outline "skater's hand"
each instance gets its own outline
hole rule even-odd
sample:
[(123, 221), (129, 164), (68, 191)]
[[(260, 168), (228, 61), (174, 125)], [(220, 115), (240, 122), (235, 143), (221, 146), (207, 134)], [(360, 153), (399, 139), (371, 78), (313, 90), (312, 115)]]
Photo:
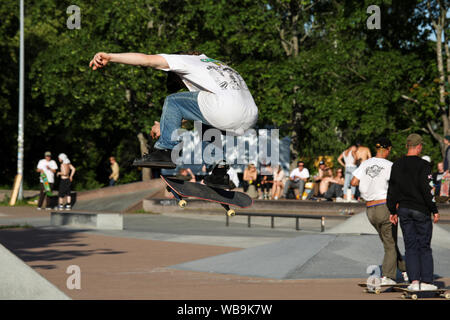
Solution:
[(156, 121), (155, 121), (153, 127), (152, 125), (151, 136), (153, 139), (156, 139), (160, 137), (160, 123)]
[(435, 213), (433, 216), (433, 222), (436, 224), (440, 219), (440, 215), (439, 213)]
[(89, 67), (92, 67), (94, 71), (95, 70), (99, 68), (101, 68), (107, 65), (111, 58), (111, 56), (106, 53), (102, 52), (98, 52), (91, 61), (89, 65)]
[(398, 221), (398, 217), (397, 215), (393, 215), (391, 214), (389, 218), (390, 222), (395, 225), (397, 225)]

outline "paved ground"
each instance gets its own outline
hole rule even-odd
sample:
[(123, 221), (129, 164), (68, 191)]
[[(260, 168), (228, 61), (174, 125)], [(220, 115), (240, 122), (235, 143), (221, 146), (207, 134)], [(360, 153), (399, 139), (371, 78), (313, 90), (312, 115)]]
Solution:
[[(180, 265), (202, 260), (222, 257), (260, 248), (276, 248), (280, 242), (293, 243), (301, 236), (312, 237), (320, 234), (316, 220), (301, 222), (302, 231), (294, 231), (294, 222), (289, 219), (277, 221), (275, 230), (269, 228), (269, 219), (255, 220), (250, 229), (246, 225), (246, 218), (236, 216), (229, 227), (225, 227), (225, 218), (220, 215), (153, 215), (141, 214), (125, 215), (125, 231), (96, 231), (49, 227), (49, 211), (38, 211), (31, 207), (0, 207), (0, 225), (30, 225), (34, 228), (14, 228), (0, 229), (0, 242), (35, 270), (73, 299), (169, 299), (173, 300), (200, 299), (252, 299), (290, 300), (295, 299), (399, 299), (399, 293), (387, 293), (380, 295), (364, 294), (356, 284), (361, 281), (366, 281), (364, 277), (341, 279), (326, 278), (312, 279), (288, 279), (248, 276), (181, 269)], [(66, 271), (69, 265), (78, 265), (81, 270), (81, 290), (67, 290), (66, 281), (69, 276)], [(441, 278), (441, 282), (450, 283), (450, 278)], [(339, 224), (343, 221), (330, 222), (330, 226)], [(448, 230), (450, 225), (441, 225)]]

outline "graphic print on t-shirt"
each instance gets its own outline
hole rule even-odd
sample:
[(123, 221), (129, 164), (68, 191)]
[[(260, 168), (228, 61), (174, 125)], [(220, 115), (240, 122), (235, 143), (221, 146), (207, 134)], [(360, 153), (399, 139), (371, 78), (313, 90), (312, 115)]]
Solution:
[(377, 177), (384, 168), (377, 165), (373, 165), (365, 169), (366, 175), (368, 175), (372, 178), (373, 178)]
[[(207, 70), (208, 70), (211, 76), (219, 87), (222, 89), (242, 90), (240, 89), (248, 90), (247, 86), (240, 75), (236, 71), (229, 67), (223, 64), (221, 64), (216, 66), (210, 65), (207, 66)], [(210, 62), (212, 61), (207, 61)]]

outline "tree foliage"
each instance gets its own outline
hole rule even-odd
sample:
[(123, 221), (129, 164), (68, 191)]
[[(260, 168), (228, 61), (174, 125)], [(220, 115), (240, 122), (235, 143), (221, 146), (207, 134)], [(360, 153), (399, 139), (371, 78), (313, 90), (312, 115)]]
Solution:
[[(427, 2), (377, 0), (335, 0), (331, 1), (295, 0), (242, 1), (226, 0), (183, 1), (179, 0), (119, 0), (76, 1), (81, 11), (81, 29), (67, 29), (67, 4), (52, 0), (30, 0), (25, 3), (26, 78), (25, 117), (25, 183), (30, 186), (38, 184), (34, 169), (45, 150), (67, 153), (78, 170), (75, 188), (95, 188), (106, 183), (109, 169), (108, 156), (115, 155), (122, 168), (122, 182), (140, 180), (140, 172), (129, 165), (140, 152), (137, 134), (147, 136), (153, 121), (158, 120), (167, 91), (165, 87), (166, 76), (163, 72), (140, 67), (113, 64), (94, 72), (87, 67), (90, 60), (97, 51), (115, 52), (169, 53), (194, 49), (230, 64), (243, 75), (260, 109), (258, 127), (279, 127), (283, 135), (291, 135), (293, 155), (310, 161), (320, 155), (338, 155), (345, 147), (358, 140), (371, 147), (374, 136), (383, 134), (390, 136), (394, 143), (394, 158), (403, 154), (405, 137), (410, 133), (419, 132), (425, 135), (425, 152), (436, 161), (440, 160), (439, 144), (430, 132), (442, 135), (444, 127), (437, 113), (449, 109), (442, 102), (441, 82), (435, 52), (436, 42), (429, 40), (433, 16), (427, 13), (439, 7), (436, 1)], [(2, 1), (0, 5), (0, 47), (2, 72), (0, 76), (0, 107), (2, 118), (3, 155), (0, 163), (2, 184), (11, 184), (16, 170), (18, 82), (19, 6), (17, 1)], [(381, 30), (371, 30), (366, 27), (368, 5), (378, 5), (381, 9)]]

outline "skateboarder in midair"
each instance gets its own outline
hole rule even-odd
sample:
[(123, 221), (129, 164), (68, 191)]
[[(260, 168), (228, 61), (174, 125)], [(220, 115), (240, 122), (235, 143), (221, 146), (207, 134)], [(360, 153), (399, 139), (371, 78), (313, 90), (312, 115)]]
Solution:
[(152, 138), (159, 138), (154, 147), (154, 151), (135, 161), (132, 165), (139, 166), (146, 166), (166, 168), (176, 168), (170, 152), (179, 142), (172, 139), (172, 134), (180, 128), (183, 120), (199, 121), (203, 124), (238, 135), (243, 135), (244, 131), (252, 127), (257, 121), (258, 109), (244, 80), (239, 73), (222, 62), (208, 57), (198, 52), (192, 52), (177, 54), (156, 54), (152, 55), (137, 53), (112, 53), (98, 52), (91, 61), (90, 66), (94, 70), (104, 67), (110, 62), (150, 67), (168, 72), (172, 79), (179, 80), (188, 88), (190, 92), (177, 92), (167, 96), (164, 103), (160, 122), (155, 122), (151, 132)]

